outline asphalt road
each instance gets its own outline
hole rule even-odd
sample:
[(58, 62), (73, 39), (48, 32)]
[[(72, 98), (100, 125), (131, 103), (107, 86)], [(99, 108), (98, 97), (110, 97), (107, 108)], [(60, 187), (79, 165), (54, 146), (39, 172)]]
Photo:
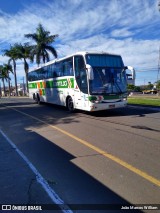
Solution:
[[(153, 111), (148, 109), (128, 108), (92, 113), (78, 111), (75, 113), (70, 113), (63, 108), (45, 104), (37, 105), (31, 100), (27, 98), (2, 98), (0, 101), (0, 129), (16, 146), (27, 158), (49, 184), (49, 185), (66, 204), (82, 204), (78, 208), (88, 208), (88, 210), (79, 211), (74, 209), (73, 212), (100, 212), (100, 210), (94, 211), (95, 205), (86, 206), (83, 204), (119, 204), (124, 206), (136, 204), (147, 205), (160, 204), (160, 111)], [(151, 212), (143, 209), (141, 212)], [(0, 204), (4, 193), (0, 198)], [(7, 173), (4, 172), (3, 179)]]

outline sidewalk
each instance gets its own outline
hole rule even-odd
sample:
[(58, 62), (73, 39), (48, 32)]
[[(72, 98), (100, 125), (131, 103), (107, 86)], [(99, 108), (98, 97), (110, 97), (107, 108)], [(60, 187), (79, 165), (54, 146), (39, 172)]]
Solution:
[[(2, 134), (0, 131), (0, 211), (1, 209), (1, 205), (7, 204), (10, 205), (10, 204), (17, 205), (36, 205), (49, 204), (53, 204), (53, 202), (46, 192), (43, 188), (41, 184), (37, 182), (37, 178), (35, 174), (16, 150), (7, 140)], [(51, 211), (54, 212), (64, 212), (60, 210), (55, 210), (57, 211)], [(51, 212), (49, 211), (44, 211), (47, 212)]]

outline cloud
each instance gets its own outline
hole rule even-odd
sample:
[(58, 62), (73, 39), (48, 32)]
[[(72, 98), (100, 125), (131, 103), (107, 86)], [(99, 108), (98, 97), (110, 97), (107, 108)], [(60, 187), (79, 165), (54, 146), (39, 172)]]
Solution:
[(112, 31), (111, 33), (111, 37), (116, 37), (121, 38), (125, 37), (123, 38), (127, 37), (131, 37), (134, 33), (124, 28), (125, 29), (117, 29)]
[(105, 35), (101, 34), (102, 35), (93, 36), (85, 39), (75, 40), (71, 41), (69, 45), (67, 44), (60, 44), (57, 46), (58, 50), (62, 55), (60, 56), (64, 56), (68, 54), (72, 54), (73, 52), (84, 51), (84, 50), (89, 51), (104, 51), (110, 53), (118, 54), (122, 55), (125, 64), (133, 66), (137, 68), (138, 68), (142, 66), (148, 67), (146, 66), (154, 66), (158, 64), (158, 55), (159, 47), (157, 46), (158, 40), (150, 41), (152, 40), (137, 40), (139, 41), (130, 38), (122, 40), (106, 37)]
[(81, 1), (73, 0), (61, 0), (59, 1), (41, 1), (38, 3), (26, 6), (25, 9), (16, 14), (9, 15), (2, 12), (2, 15), (0, 19), (0, 25), (1, 29), (0, 40), (3, 41), (12, 43), (16, 42), (18, 37), (20, 42), (24, 42), (24, 34), (34, 32), (37, 25), (41, 22), (51, 33), (60, 35), (59, 39), (63, 42), (67, 42), (73, 39), (85, 38), (97, 34), (105, 33), (116, 36), (118, 32), (117, 29), (126, 34), (131, 35), (133, 34), (132, 30), (136, 28), (143, 30), (141, 26), (149, 28), (159, 22), (158, 16), (155, 9), (155, 4), (150, 4), (150, 1), (142, 0), (127, 1), (121, 0), (121, 3), (117, 0), (102, 0), (98, 1), (92, 0)]
[[(157, 0), (136, 0), (132, 1), (128, 0), (98, 0), (61, 0), (57, 1), (45, 0), (40, 0), (33, 4), (24, 5), (23, 10), (19, 10), (19, 12), (15, 14), (7, 14), (0, 10), (0, 27), (1, 31), (0, 36), (0, 48), (1, 50), (7, 47), (7, 45), (19, 42), (23, 43), (29, 40), (24, 38), (24, 34), (33, 33), (39, 23), (42, 23), (46, 30), (49, 30), (53, 34), (59, 34), (59, 36), (54, 44), (53, 44), (57, 50), (60, 57), (79, 51), (86, 50), (103, 51), (121, 54), (124, 59), (126, 65), (132, 65), (137, 67), (144, 66), (149, 66), (157, 64), (158, 56), (158, 47), (159, 43), (158, 39), (160, 34), (159, 23), (159, 13), (157, 4)], [(8, 59), (0, 57), (0, 64)], [(22, 73), (22, 67), (18, 69), (18, 74)]]

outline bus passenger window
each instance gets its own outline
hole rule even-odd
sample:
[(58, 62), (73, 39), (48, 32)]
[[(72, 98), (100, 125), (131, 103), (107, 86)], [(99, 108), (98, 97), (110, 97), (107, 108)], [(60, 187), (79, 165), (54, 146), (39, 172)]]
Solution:
[(53, 78), (53, 68), (54, 64), (52, 64), (48, 66), (48, 78)]
[(66, 76), (73, 76), (73, 58), (68, 58), (70, 59), (66, 59), (63, 63), (63, 75)]
[(74, 75), (73, 70), (73, 60), (69, 60), (71, 61), (68, 61), (68, 74), (69, 76), (73, 76)]
[(48, 68), (49, 67), (45, 66), (43, 72), (43, 79), (47, 79), (48, 77)]
[(39, 71), (41, 70), (36, 70), (34, 73), (34, 80), (39, 80)]
[(58, 62), (60, 63), (56, 63), (56, 72), (58, 77), (63, 76), (63, 66), (62, 62)]
[(56, 64), (57, 63), (53, 64), (52, 65), (52, 75), (53, 79), (54, 77), (58, 77), (59, 76), (57, 71)]

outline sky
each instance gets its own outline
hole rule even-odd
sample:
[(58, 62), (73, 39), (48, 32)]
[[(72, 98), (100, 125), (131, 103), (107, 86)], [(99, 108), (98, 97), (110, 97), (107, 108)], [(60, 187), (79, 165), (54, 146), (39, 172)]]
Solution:
[[(51, 33), (52, 35), (57, 34), (59, 35), (53, 44), (60, 58), (79, 51), (102, 51), (121, 55), (125, 65), (133, 66), (136, 71), (136, 85), (147, 84), (149, 82), (154, 83), (157, 79), (159, 59), (160, 39), (160, 29), (159, 25), (160, 21), (160, 12), (158, 6), (158, 0), (75, 0), (0, 0), (0, 65), (8, 62), (8, 58), (3, 55), (3, 50), (6, 49), (18, 42), (19, 43), (31, 42), (32, 41), (24, 37), (24, 34), (35, 33), (38, 24), (41, 23), (45, 29)], [(25, 77), (22, 60), (17, 60), (17, 71), (18, 83), (22, 83), (24, 75)], [(37, 66), (34, 64), (30, 64), (30, 67)], [(160, 80), (160, 75), (158, 77)]]

